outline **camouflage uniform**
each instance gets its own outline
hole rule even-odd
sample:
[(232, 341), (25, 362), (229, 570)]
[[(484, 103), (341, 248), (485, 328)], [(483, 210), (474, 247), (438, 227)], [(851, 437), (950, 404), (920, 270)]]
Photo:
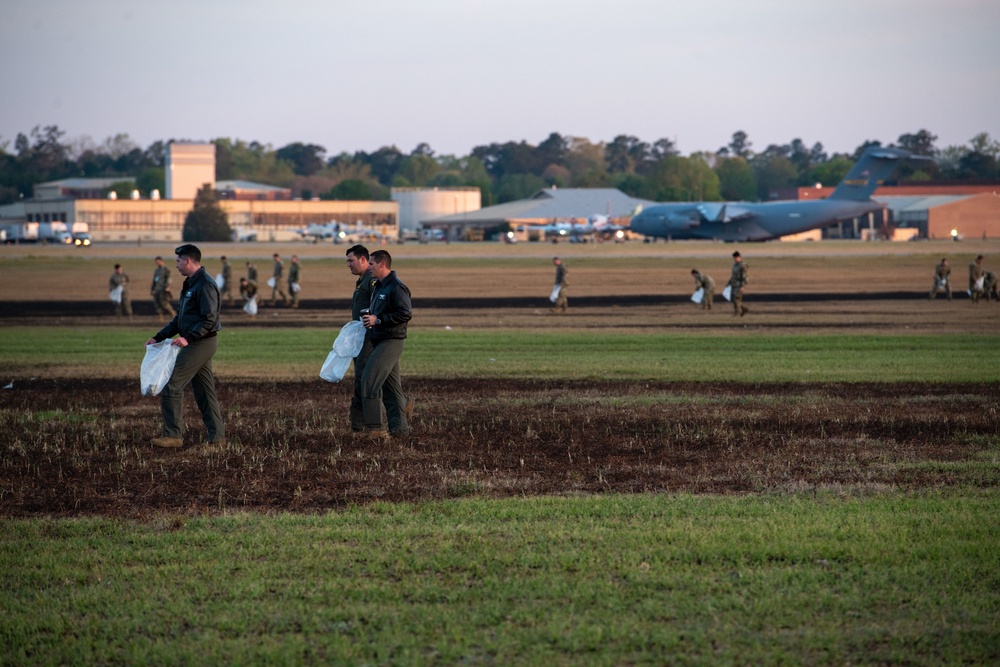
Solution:
[(233, 301), (232, 290), (232, 270), (231, 266), (228, 262), (226, 257), (222, 257), (222, 269), (221, 273), (223, 280), (223, 285), (221, 288), (221, 296), (226, 303), (229, 304)]
[(300, 267), (297, 258), (293, 256), (288, 275), (288, 288), (291, 298), (291, 307), (295, 308), (299, 308), (299, 300), (297, 288), (300, 280)]
[(978, 281), (985, 275), (982, 266), (983, 256), (979, 255), (974, 262), (969, 264), (969, 292), (972, 303), (977, 303), (984, 292), (978, 285)]
[(565, 293), (568, 284), (566, 277), (568, 270), (562, 262), (556, 258), (557, 263), (556, 266), (555, 285), (560, 287), (554, 307), (549, 309), (553, 312), (566, 312), (568, 308), (568, 300)]
[(742, 262), (738, 253), (734, 253), (734, 257), (737, 258), (733, 265), (731, 273), (731, 277), (728, 283), (731, 289), (730, 297), (734, 308), (734, 316), (742, 316), (749, 311), (742, 305), (743, 291), (743, 287), (748, 283), (747, 274), (747, 267)]
[(948, 300), (952, 300), (952, 292), (950, 282), (950, 277), (951, 269), (946, 260), (944, 258), (941, 263), (936, 266), (934, 277), (934, 282), (930, 291), (929, 298), (933, 300), (936, 296), (939, 289), (943, 289), (946, 291)]
[(154, 305), (159, 321), (163, 321), (163, 315), (166, 314), (171, 318), (176, 314), (170, 302), (171, 297), (170, 290), (170, 280), (171, 276), (170, 269), (160, 261), (154, 272), (151, 288), (151, 294), (153, 297)]
[(715, 281), (709, 276), (693, 270), (694, 281), (695, 279), (696, 289), (703, 289), (704, 292), (701, 304), (701, 308), (705, 310), (712, 309), (715, 287)]
[(983, 296), (988, 302), (994, 299), (1000, 302), (1000, 289), (998, 289), (998, 284), (997, 275), (991, 271), (984, 271), (983, 292)]
[(287, 304), (289, 300), (282, 284), (283, 280), (283, 264), (278, 255), (274, 255), (274, 267), (272, 276), (274, 280), (274, 286), (272, 290), (271, 304), (276, 305), (276, 296), (279, 295), (282, 297), (284, 303)]
[(120, 286), (122, 287), (121, 302), (114, 302), (115, 315), (121, 317), (123, 314), (131, 319), (132, 311), (129, 292), (129, 278), (123, 269), (119, 271), (117, 266), (109, 280), (109, 292)]

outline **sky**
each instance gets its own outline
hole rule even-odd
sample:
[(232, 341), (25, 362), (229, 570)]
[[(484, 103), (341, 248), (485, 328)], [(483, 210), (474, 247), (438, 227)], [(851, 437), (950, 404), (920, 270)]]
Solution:
[(100, 143), (122, 132), (143, 149), (155, 141), (233, 139), (280, 147), (295, 142), (321, 145), (328, 156), (394, 145), (407, 154), (423, 142), (439, 154), (468, 155), (476, 145), (522, 140), (536, 146), (553, 132), (600, 142), (624, 133), (650, 143), (666, 137), (684, 154), (720, 149), (738, 130), (746, 133), (755, 151), (798, 138), (810, 146), (820, 141), (827, 152), (849, 153), (868, 139), (894, 143), (900, 135), (925, 129), (938, 136), (937, 147), (965, 145), (979, 132), (1000, 140), (1000, 3), (996, 0), (700, 0), (283, 0), (0, 0), (0, 147), (37, 126), (58, 125), (67, 141)]

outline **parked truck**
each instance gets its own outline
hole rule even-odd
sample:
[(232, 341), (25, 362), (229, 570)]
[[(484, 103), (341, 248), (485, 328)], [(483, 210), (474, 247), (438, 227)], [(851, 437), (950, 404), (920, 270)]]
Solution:
[(92, 239), (89, 233), (89, 226), (87, 222), (73, 222), (71, 231), (73, 243), (77, 246), (84, 247), (90, 246), (92, 242)]
[(1, 226), (6, 232), (6, 242), (10, 243), (35, 242), (39, 240), (39, 223), (35, 222), (18, 222), (14, 223), (6, 223)]
[(66, 223), (58, 221), (46, 222), (39, 223), (39, 240), (51, 243), (67, 245), (72, 245), (74, 241), (72, 236)]

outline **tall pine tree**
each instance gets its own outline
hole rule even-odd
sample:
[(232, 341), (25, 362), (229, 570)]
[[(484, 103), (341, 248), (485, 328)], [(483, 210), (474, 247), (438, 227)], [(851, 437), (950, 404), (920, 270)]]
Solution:
[(184, 225), (182, 234), (184, 242), (221, 242), (232, 241), (233, 233), (228, 221), (227, 214), (219, 204), (213, 187), (206, 183), (197, 193), (192, 211), (187, 214)]

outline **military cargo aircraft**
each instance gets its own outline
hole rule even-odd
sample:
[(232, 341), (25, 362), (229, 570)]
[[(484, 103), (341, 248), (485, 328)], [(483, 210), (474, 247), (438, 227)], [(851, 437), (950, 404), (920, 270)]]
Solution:
[(651, 237), (670, 238), (674, 240), (709, 239), (728, 241), (763, 241), (819, 228), (882, 210), (883, 205), (871, 199), (871, 195), (882, 181), (892, 173), (898, 161), (905, 158), (928, 159), (905, 150), (893, 148), (871, 147), (865, 152), (830, 196), (823, 200), (800, 201), (796, 200), (761, 203), (735, 202), (698, 202), (661, 204), (648, 207), (632, 218), (629, 230)]

